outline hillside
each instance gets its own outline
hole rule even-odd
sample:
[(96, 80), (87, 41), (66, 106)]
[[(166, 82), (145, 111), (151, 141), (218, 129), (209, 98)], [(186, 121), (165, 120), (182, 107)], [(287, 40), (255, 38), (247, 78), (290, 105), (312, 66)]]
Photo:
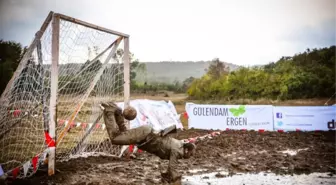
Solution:
[[(146, 64), (147, 72), (147, 74), (145, 74), (137, 73), (136, 80), (136, 81), (140, 82), (144, 82), (147, 78), (147, 82), (160, 82), (171, 83), (175, 81), (176, 80), (181, 82), (187, 78), (192, 77), (198, 78), (204, 75), (210, 63), (210, 61), (204, 62), (203, 61), (199, 62), (172, 62), (165, 61), (161, 62), (141, 62)], [(224, 63), (229, 66), (231, 72), (239, 68), (239, 66), (234, 64), (228, 63)]]

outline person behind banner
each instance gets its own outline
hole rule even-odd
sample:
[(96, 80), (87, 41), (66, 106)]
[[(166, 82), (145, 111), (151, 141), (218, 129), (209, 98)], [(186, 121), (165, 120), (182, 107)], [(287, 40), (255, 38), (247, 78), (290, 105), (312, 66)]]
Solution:
[(159, 157), (164, 160), (169, 160), (168, 170), (164, 173), (161, 173), (162, 179), (168, 182), (174, 182), (181, 179), (181, 175), (177, 171), (178, 159), (188, 159), (194, 154), (196, 147), (193, 143), (186, 143), (182, 140), (178, 140), (174, 138), (168, 136), (168, 134), (176, 131), (176, 125), (167, 128), (161, 131), (154, 130), (151, 126), (147, 125), (142, 126), (132, 129), (127, 129), (124, 119), (128, 120), (132, 120), (136, 118), (137, 113), (135, 109), (130, 106), (126, 107), (123, 112), (114, 102), (100, 104), (103, 110), (103, 116), (107, 131), (110, 138), (112, 144), (119, 145), (134, 145), (138, 148), (142, 150), (155, 155)]

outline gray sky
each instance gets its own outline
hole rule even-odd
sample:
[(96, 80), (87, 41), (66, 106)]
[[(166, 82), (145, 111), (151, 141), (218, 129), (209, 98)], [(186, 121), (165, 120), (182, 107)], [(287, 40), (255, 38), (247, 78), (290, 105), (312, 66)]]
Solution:
[(0, 39), (17, 41), (27, 46), (32, 40), (35, 33), (39, 28), (50, 10), (118, 31), (130, 34), (130, 49), (140, 61), (187, 60), (210, 60), (217, 57), (224, 61), (241, 65), (265, 64), (271, 61), (276, 61), (282, 56), (289, 56), (309, 48), (328, 47), (335, 44), (336, 25), (335, 20), (335, 0), (206, 0), (169, 0), (165, 1), (153, 0), (61, 0), (0, 0)]

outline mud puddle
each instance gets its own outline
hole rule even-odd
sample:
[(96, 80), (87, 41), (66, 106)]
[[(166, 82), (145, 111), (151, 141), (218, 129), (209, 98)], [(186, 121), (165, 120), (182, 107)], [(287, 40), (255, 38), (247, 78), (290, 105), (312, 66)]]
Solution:
[(305, 174), (299, 175), (277, 175), (273, 173), (267, 173), (263, 172), (256, 174), (248, 174), (238, 173), (234, 175), (230, 175), (228, 171), (218, 171), (220, 172), (215, 172), (197, 175), (187, 176), (182, 177), (182, 185), (221, 185), (225, 184), (232, 185), (262, 185), (260, 184), (267, 185), (315, 185), (319, 184), (330, 185), (336, 185), (336, 176), (332, 174), (328, 173), (313, 173), (306, 175)]

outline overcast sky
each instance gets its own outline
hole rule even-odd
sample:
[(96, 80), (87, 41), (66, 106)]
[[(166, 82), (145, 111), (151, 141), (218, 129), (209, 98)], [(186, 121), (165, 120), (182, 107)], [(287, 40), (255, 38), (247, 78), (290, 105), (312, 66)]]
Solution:
[(49, 11), (57, 12), (115, 30), (126, 33), (130, 35), (130, 49), (140, 61), (158, 61), (171, 60), (176, 61), (197, 60), (210, 60), (217, 57), (224, 61), (240, 65), (266, 64), (271, 61), (275, 61), (282, 56), (289, 56), (309, 48), (328, 47), (335, 44), (336, 25), (335, 12), (335, 0), (201, 0), (169, 0), (165, 1), (155, 0), (63, 0), (0, 0), (0, 39), (17, 41), (27, 46), (32, 40), (34, 35), (41, 25)]

